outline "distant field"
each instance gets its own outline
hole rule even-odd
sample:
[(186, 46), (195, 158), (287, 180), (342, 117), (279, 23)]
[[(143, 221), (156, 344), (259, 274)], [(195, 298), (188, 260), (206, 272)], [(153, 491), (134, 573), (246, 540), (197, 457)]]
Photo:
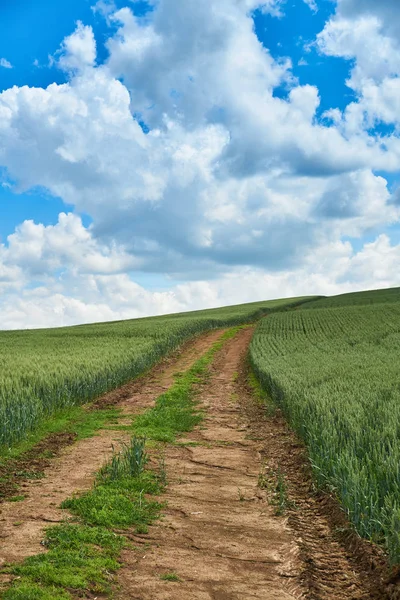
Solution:
[(400, 562), (400, 373), (399, 365), (400, 347), (400, 288), (341, 296), (311, 302), (296, 310), (274, 315), (262, 320), (251, 343), (251, 358), (255, 371), (263, 385), (282, 409), (294, 428), (306, 442), (315, 473), (321, 483), (335, 489), (359, 534), (386, 545), (393, 562)]
[(210, 329), (249, 322), (266, 313), (300, 301), (300, 298), (261, 302), (216, 309), (158, 317), (55, 329), (0, 332), (0, 447), (10, 447), (21, 440), (45, 420), (60, 410), (87, 402), (137, 376), (190, 337)]
[(326, 298), (320, 298), (310, 302), (305, 305), (305, 308), (309, 309), (320, 308), (334, 308), (338, 307), (388, 303), (400, 301), (400, 288), (389, 288), (389, 289), (365, 291), (366, 292), (358, 292), (343, 294)]

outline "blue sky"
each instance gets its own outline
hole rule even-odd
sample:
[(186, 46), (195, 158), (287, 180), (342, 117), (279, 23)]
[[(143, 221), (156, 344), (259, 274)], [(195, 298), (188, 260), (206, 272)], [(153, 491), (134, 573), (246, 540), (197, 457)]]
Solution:
[(354, 93), (346, 85), (346, 81), (349, 76), (351, 65), (351, 61), (336, 57), (322, 57), (313, 44), (318, 33), (323, 30), (325, 23), (335, 11), (335, 4), (330, 0), (322, 0), (319, 4), (318, 11), (312, 11), (303, 1), (289, 2), (284, 6), (285, 16), (279, 19), (271, 15), (265, 15), (258, 9), (254, 18), (257, 35), (275, 58), (290, 57), (293, 63), (293, 73), (299, 80), (301, 84), (309, 84), (318, 86), (321, 98), (321, 103), (318, 111), (319, 115), (330, 108), (339, 108), (343, 110), (354, 98)]
[(357, 0), (212, 0), (205, 4), (189, 0), (158, 0), (152, 4), (129, 0), (72, 0), (67, 3), (14, 1), (0, 4), (0, 288), (3, 294), (1, 327), (50, 325), (169, 312), (299, 293), (331, 293), (396, 284), (400, 237), (398, 189), (400, 167), (398, 85), (400, 78), (400, 14), (392, 0), (384, 0), (378, 5)]

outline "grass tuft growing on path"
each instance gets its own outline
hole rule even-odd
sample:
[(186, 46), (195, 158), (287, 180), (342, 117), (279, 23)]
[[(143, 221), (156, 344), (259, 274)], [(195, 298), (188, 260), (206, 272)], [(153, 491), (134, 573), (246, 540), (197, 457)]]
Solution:
[(216, 354), (222, 347), (227, 340), (235, 336), (240, 327), (236, 327), (225, 332), (217, 343), (187, 371), (176, 375), (176, 381), (172, 387), (158, 398), (154, 406), (135, 418), (133, 424), (133, 429), (136, 434), (157, 441), (173, 443), (178, 435), (191, 430), (200, 423), (203, 417), (202, 413), (198, 408), (194, 392), (195, 386), (206, 377), (207, 369)]
[(80, 593), (87, 590), (93, 593), (110, 594), (113, 573), (117, 571), (120, 566), (118, 559), (121, 550), (127, 543), (125, 537), (112, 531), (134, 526), (137, 531), (143, 533), (147, 531), (147, 526), (160, 515), (161, 504), (146, 497), (162, 492), (162, 486), (156, 473), (145, 469), (148, 458), (144, 448), (144, 440), (134, 437), (129, 445), (124, 446), (120, 452), (113, 455), (110, 460), (99, 472), (93, 490), (65, 501), (62, 505), (80, 520), (74, 524), (67, 523), (47, 529), (43, 544), (48, 548), (48, 552), (27, 558), (22, 564), (11, 567), (7, 571), (17, 578), (12, 586), (3, 596), (3, 600), (13, 600), (21, 598), (36, 600), (62, 600), (73, 597), (69, 592)]

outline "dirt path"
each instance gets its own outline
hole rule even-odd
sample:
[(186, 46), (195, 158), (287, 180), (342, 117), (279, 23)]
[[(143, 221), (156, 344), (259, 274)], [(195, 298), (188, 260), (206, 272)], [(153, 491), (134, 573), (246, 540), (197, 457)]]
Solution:
[[(51, 524), (65, 520), (65, 512), (59, 508), (60, 503), (76, 491), (89, 489), (93, 483), (94, 475), (112, 451), (112, 446), (125, 439), (129, 435), (119, 431), (102, 430), (94, 437), (82, 440), (62, 450), (61, 455), (54, 459), (46, 470), (43, 479), (28, 482), (22, 485), (21, 492), (26, 498), (19, 502), (5, 502), (0, 505), (0, 566), (5, 563), (19, 561), (28, 556), (36, 554), (45, 550), (40, 544), (43, 537), (43, 530)], [(125, 386), (115, 393), (107, 395), (101, 400), (100, 405), (114, 403), (128, 417), (144, 410), (166, 389), (172, 384), (174, 373), (187, 369), (223, 334), (220, 330), (202, 335), (184, 346), (184, 352), (171, 360), (167, 360), (142, 379)], [(0, 583), (6, 581), (6, 577), (0, 575)]]
[[(200, 389), (199, 399), (205, 410), (205, 419), (199, 428), (176, 444), (166, 446), (165, 461), (168, 479), (167, 489), (161, 500), (167, 502), (164, 518), (151, 527), (148, 535), (128, 534), (133, 544), (123, 552), (123, 568), (119, 571), (115, 594), (116, 600), (327, 600), (386, 600), (379, 578), (379, 569), (372, 570), (374, 560), (378, 565), (380, 557), (361, 546), (353, 548), (337, 532), (347, 526), (335, 504), (328, 498), (314, 491), (304, 450), (281, 416), (266, 417), (264, 409), (256, 402), (246, 386), (244, 360), (253, 330), (248, 328), (240, 331), (216, 356), (210, 375)], [(123, 432), (104, 430), (92, 438), (78, 442), (63, 451), (47, 470), (43, 480), (27, 483), (23, 493), (28, 497), (22, 502), (0, 504), (0, 563), (20, 560), (45, 549), (40, 545), (44, 528), (66, 517), (57, 506), (75, 491), (88, 489), (93, 484), (93, 475), (110, 453), (112, 444), (124, 439)], [(187, 369), (220, 337), (221, 332), (213, 332), (202, 336), (186, 347), (181, 355), (165, 363), (142, 379), (105, 397), (100, 403), (116, 405), (122, 409), (126, 419), (152, 405), (153, 401), (173, 383), (174, 374)], [(277, 516), (273, 490), (277, 485), (277, 472), (284, 473), (284, 516)]]
[[(366, 600), (375, 597), (383, 599), (385, 594), (375, 596), (377, 582), (338, 541), (333, 533), (335, 525), (320, 497), (313, 492), (302, 448), (281, 417), (265, 418), (265, 413), (244, 386), (242, 374), (245, 356), (252, 331), (244, 330), (227, 343), (216, 359), (211, 377), (201, 391), (200, 398), (207, 415), (202, 427), (189, 435), (180, 445), (167, 447), (165, 459), (168, 477), (165, 518), (152, 527), (146, 536), (131, 535), (132, 540), (137, 549), (124, 551), (124, 566), (118, 574), (117, 600), (245, 600), (249, 599), (276, 600), (303, 599), (314, 600)], [(276, 516), (271, 489), (277, 469), (283, 470), (288, 488), (287, 509), (284, 516)], [(264, 486), (259, 487), (261, 473)]]
[[(165, 456), (169, 483), (166, 496), (167, 506), (165, 520), (150, 529), (150, 536), (134, 536), (135, 543), (150, 543), (150, 548), (139, 554), (127, 550), (124, 555), (125, 566), (119, 574), (120, 591), (117, 595), (118, 600), (175, 600), (179, 598), (203, 600), (226, 600), (254, 598), (266, 600), (286, 600), (302, 597), (299, 582), (300, 567), (297, 546), (284, 521), (273, 518), (273, 510), (263, 498), (257, 486), (260, 464), (258, 444), (250, 439), (235, 399), (232, 395), (235, 391), (234, 377), (238, 370), (252, 334), (252, 330), (244, 330), (224, 347), (215, 364), (212, 377), (199, 397), (208, 413), (203, 426), (185, 439), (186, 446), (169, 447)], [(174, 583), (160, 578), (169, 573), (175, 573), (182, 581)]]

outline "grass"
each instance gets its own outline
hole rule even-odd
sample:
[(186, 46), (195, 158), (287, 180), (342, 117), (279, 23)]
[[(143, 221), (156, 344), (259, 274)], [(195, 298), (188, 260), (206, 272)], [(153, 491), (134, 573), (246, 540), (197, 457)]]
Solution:
[(0, 332), (0, 363), (2, 367), (0, 377), (0, 453), (4, 454), (31, 435), (39, 440), (48, 432), (54, 432), (73, 419), (75, 408), (138, 376), (151, 367), (161, 358), (191, 337), (208, 330), (251, 322), (263, 315), (275, 310), (280, 310), (303, 299), (287, 299), (247, 304), (238, 306), (136, 320), (43, 330)]
[(32, 432), (22, 441), (9, 448), (0, 448), (0, 464), (8, 459), (16, 459), (30, 450), (43, 439), (52, 435), (60, 433), (74, 433), (77, 440), (84, 439), (92, 436), (107, 424), (117, 423), (120, 413), (119, 409), (113, 408), (102, 409), (90, 411), (85, 407), (72, 407), (61, 411), (52, 417), (45, 420)]
[(114, 573), (120, 568), (119, 557), (122, 548), (127, 545), (127, 539), (119, 532), (133, 526), (137, 532), (146, 533), (149, 524), (160, 516), (161, 504), (150, 497), (163, 491), (163, 483), (158, 474), (146, 469), (147, 457), (143, 440), (134, 437), (129, 445), (125, 446), (109, 460), (98, 473), (94, 487), (90, 491), (67, 500), (62, 504), (77, 520), (73, 522), (47, 528), (44, 544), (48, 552), (27, 558), (22, 564), (3, 569), (16, 577), (11, 587), (1, 596), (5, 600), (25, 599), (45, 600), (70, 599), (85, 592), (104, 594), (110, 594)]
[(181, 580), (179, 576), (174, 572), (167, 572), (169, 573), (162, 574), (160, 577), (161, 580), (171, 582), (181, 582)]
[(141, 476), (133, 479), (128, 477), (115, 480), (98, 482), (94, 489), (80, 496), (66, 500), (62, 503), (62, 508), (68, 509), (70, 513), (80, 518), (87, 524), (112, 528), (125, 529), (134, 527), (138, 533), (147, 533), (149, 524), (159, 517), (161, 505), (157, 502), (148, 499), (147, 494), (157, 494), (161, 492), (161, 487), (154, 474), (147, 472)]
[(208, 366), (212, 361), (214, 356), (222, 347), (226, 341), (236, 335), (239, 328), (235, 327), (226, 332), (217, 343), (189, 369), (184, 373), (177, 374), (175, 382), (168, 391), (157, 399), (154, 407), (149, 409), (134, 419), (133, 428), (136, 435), (144, 436), (151, 440), (170, 443), (175, 442), (177, 436), (192, 429), (201, 422), (203, 415), (198, 409), (193, 389), (206, 375)]
[[(68, 415), (66, 410), (61, 418), (56, 420), (52, 423), (45, 423), (35, 434), (9, 451), (6, 455), (0, 456), (0, 498), (8, 497), (9, 501), (17, 501), (20, 482), (35, 479), (41, 479), (44, 475), (42, 469), (46, 466), (46, 462), (57, 454), (59, 448), (63, 446), (63, 441), (69, 443), (95, 435), (97, 431), (109, 425), (115, 427), (121, 411), (112, 408), (94, 411), (89, 411), (82, 407), (77, 407), (70, 410)], [(35, 446), (40, 440), (40, 436), (44, 437), (43, 445), (49, 442), (51, 449), (40, 450), (41, 446)], [(58, 441), (53, 435), (71, 433), (72, 437), (69, 441), (62, 437)]]
[(288, 497), (287, 487), (284, 475), (281, 471), (278, 471), (277, 476), (277, 481), (275, 491), (275, 495), (276, 515), (280, 516), (284, 515), (286, 511), (290, 504)]
[(80, 591), (89, 590), (100, 593), (110, 592), (110, 574), (120, 568), (117, 559), (122, 548), (126, 543), (124, 538), (109, 531), (102, 527), (89, 527), (84, 525), (70, 524), (64, 524), (59, 526), (49, 528), (46, 533), (45, 543), (49, 552), (30, 557), (21, 564), (11, 569), (12, 574), (19, 578), (12, 587), (3, 596), (4, 600), (14, 600), (14, 598), (24, 598), (23, 593), (27, 594), (27, 598), (31, 597), (40, 600), (47, 598), (72, 598), (68, 590)]
[(276, 414), (277, 408), (276, 404), (271, 397), (263, 387), (253, 371), (250, 369), (247, 375), (247, 383), (252, 391), (252, 395), (263, 408), (265, 412), (265, 417), (272, 417)]
[(400, 412), (400, 384), (398, 362), (400, 347), (400, 290), (385, 290), (381, 292), (348, 295), (316, 302), (294, 311), (274, 315), (262, 320), (252, 341), (250, 351), (253, 369), (266, 392), (282, 410), (292, 426), (305, 441), (317, 483), (336, 494), (359, 535), (385, 546), (392, 563), (400, 564), (400, 453), (399, 434)]
[(279, 469), (275, 471), (271, 469), (266, 470), (265, 464), (263, 464), (258, 476), (257, 486), (262, 490), (266, 490), (268, 493), (269, 503), (275, 507), (275, 516), (283, 516), (289, 508), (295, 508), (295, 504), (289, 498), (286, 480), (283, 472)]

